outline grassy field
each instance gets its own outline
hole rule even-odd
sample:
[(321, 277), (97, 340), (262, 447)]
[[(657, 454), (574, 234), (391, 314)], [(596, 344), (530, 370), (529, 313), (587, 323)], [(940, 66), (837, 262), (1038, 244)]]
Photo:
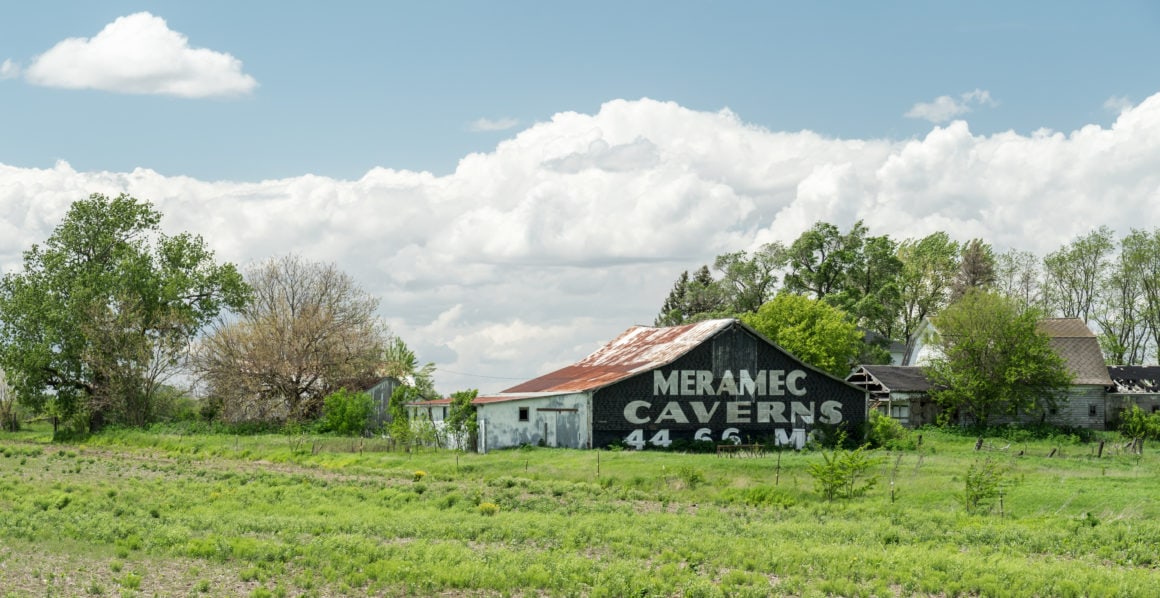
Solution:
[[(501, 595), (622, 596), (1155, 596), (1160, 589), (1160, 459), (1149, 450), (1140, 458), (1110, 445), (1098, 459), (1095, 446), (1066, 437), (1024, 443), (992, 438), (976, 453), (973, 439), (932, 429), (916, 451), (876, 452), (878, 484), (860, 498), (822, 501), (806, 468), (824, 457), (817, 451), (735, 459), (670, 453), (529, 449), (478, 455), (434, 451), (409, 454), (385, 452), (377, 441), (301, 436), (240, 436), (114, 431), (71, 444), (51, 444), (46, 429), (0, 435), (0, 596), (158, 595), (167, 596)], [(972, 465), (988, 457), (1005, 469), (1002, 498), (989, 512), (969, 516), (962, 503), (965, 475)]]

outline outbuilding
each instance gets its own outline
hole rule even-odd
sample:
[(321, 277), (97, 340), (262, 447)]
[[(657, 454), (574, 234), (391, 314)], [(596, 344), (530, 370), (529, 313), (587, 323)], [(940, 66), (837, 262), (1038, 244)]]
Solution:
[(737, 319), (719, 319), (672, 327), (634, 326), (581, 361), (497, 393), (475, 399), (479, 427), (478, 448), (481, 452), (526, 444), (578, 448), (606, 447), (620, 443), (635, 448), (650, 446), (667, 447), (678, 441), (753, 442), (801, 447), (812, 429), (860, 427), (867, 419), (867, 392), (827, 373), (807, 365)]

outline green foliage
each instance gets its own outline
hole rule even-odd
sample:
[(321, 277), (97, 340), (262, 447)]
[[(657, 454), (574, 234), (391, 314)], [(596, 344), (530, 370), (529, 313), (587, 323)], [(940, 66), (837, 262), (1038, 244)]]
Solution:
[(683, 483), (686, 488), (690, 489), (694, 489), (705, 482), (705, 476), (701, 471), (691, 466), (683, 465), (676, 469), (676, 475)]
[(997, 461), (987, 458), (971, 464), (964, 476), (964, 491), (962, 497), (962, 504), (968, 514), (976, 514), (990, 511), (999, 494), (1005, 473), (1003, 468)]
[(893, 418), (883, 414), (876, 410), (871, 409), (866, 440), (873, 447), (894, 450), (911, 450), (915, 448), (915, 442), (910, 431), (903, 427), (901, 423)]
[(992, 293), (971, 290), (962, 300), (943, 311), (934, 321), (938, 331), (937, 344), (943, 354), (928, 365), (927, 375), (932, 384), (931, 397), (949, 411), (958, 410), (985, 426), (992, 415), (1026, 412), (1042, 412), (1054, 406), (1056, 399), (1070, 383), (1070, 374), (1062, 358), (1051, 348), (1048, 337), (1037, 329), (1038, 314), (1032, 310), (1021, 310), (1014, 300)]
[(823, 302), (810, 299), (803, 296), (783, 293), (761, 306), (757, 313), (742, 316), (742, 321), (808, 364), (840, 377), (845, 376), (863, 347), (863, 335), (843, 312)]
[(494, 503), (488, 502), (481, 502), (477, 508), (479, 513), (485, 516), (493, 516), (497, 514), (500, 510), (499, 506)]
[(369, 394), (364, 392), (354, 392), (343, 388), (325, 397), (324, 401), (323, 414), (320, 427), (322, 431), (348, 436), (354, 436), (361, 435), (367, 428), (374, 411), (373, 400)]
[(478, 396), (478, 390), (474, 389), (463, 390), (452, 393), (446, 423), (448, 429), (455, 439), (455, 448), (466, 449), (471, 439), (475, 438), (478, 428), (478, 421), (476, 415), (476, 409), (472, 402)]
[(870, 471), (881, 462), (880, 458), (870, 456), (866, 445), (853, 450), (837, 449), (830, 452), (822, 452), (822, 463), (811, 463), (808, 470), (815, 483), (815, 489), (827, 502), (838, 498), (850, 499), (864, 494), (876, 485), (878, 476)]
[(4, 369), (20, 401), (34, 410), (68, 420), (85, 418), (84, 427), (98, 427), (108, 420), (137, 426), (154, 420), (154, 398), (159, 386), (175, 369), (194, 335), (223, 309), (241, 307), (248, 298), (248, 289), (233, 264), (217, 264), (202, 238), (185, 234), (169, 237), (160, 231), (161, 214), (149, 204), (123, 194), (113, 199), (95, 193), (87, 199), (76, 201), (43, 246), (35, 245), (23, 254), (23, 271), (6, 274), (0, 282), (0, 368)]
[(1160, 439), (1160, 413), (1149, 414), (1140, 409), (1138, 405), (1133, 404), (1122, 413), (1119, 430), (1122, 435), (1133, 440), (1141, 440), (1146, 439), (1155, 440)]

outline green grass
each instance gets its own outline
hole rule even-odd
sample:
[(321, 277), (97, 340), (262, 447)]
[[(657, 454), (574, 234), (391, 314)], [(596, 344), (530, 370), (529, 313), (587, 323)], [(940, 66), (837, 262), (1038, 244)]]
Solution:
[[(13, 595), (83, 595), (100, 591), (171, 595), (320, 595), (857, 596), (1148, 596), (1159, 586), (1160, 458), (1149, 452), (1139, 459), (1110, 446), (1098, 460), (1092, 446), (1062, 436), (1045, 441), (988, 439), (986, 451), (975, 453), (973, 438), (928, 429), (921, 449), (880, 455), (879, 482), (866, 496), (831, 503), (819, 499), (807, 466), (822, 459), (818, 452), (784, 453), (763, 458), (718, 458), (713, 455), (543, 449), (502, 451), (484, 455), (445, 452), (391, 453), (379, 441), (316, 437), (193, 435), (117, 430), (73, 444), (50, 444), (46, 430), (0, 436), (0, 568)], [(985, 514), (967, 515), (962, 504), (965, 474), (984, 455), (997, 459), (1006, 471), (1001, 504)]]

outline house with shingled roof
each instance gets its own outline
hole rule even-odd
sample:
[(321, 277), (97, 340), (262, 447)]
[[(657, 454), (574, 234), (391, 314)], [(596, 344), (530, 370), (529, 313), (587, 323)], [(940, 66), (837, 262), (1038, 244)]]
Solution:
[[(1106, 430), (1110, 415), (1107, 391), (1113, 384), (1096, 336), (1080, 318), (1049, 318), (1038, 321), (1038, 329), (1049, 337), (1049, 345), (1063, 360), (1072, 378), (1072, 384), (1049, 413), (1027, 413), (993, 419), (994, 423), (1045, 421), (1052, 424)], [(866, 389), (870, 393), (872, 406), (912, 427), (932, 423), (939, 410), (926, 395), (930, 388), (921, 367), (940, 354), (934, 341), (938, 330), (927, 320), (919, 328), (903, 367), (863, 366), (847, 377), (847, 381)]]
[(667, 447), (678, 441), (710, 441), (716, 443), (760, 442), (800, 447), (815, 426), (848, 427), (862, 425), (866, 420), (866, 391), (807, 365), (737, 319), (719, 319), (672, 327), (634, 326), (578, 362), (494, 394), (476, 398), (479, 452), (522, 445), (587, 448), (621, 444), (636, 448), (650, 446)]

